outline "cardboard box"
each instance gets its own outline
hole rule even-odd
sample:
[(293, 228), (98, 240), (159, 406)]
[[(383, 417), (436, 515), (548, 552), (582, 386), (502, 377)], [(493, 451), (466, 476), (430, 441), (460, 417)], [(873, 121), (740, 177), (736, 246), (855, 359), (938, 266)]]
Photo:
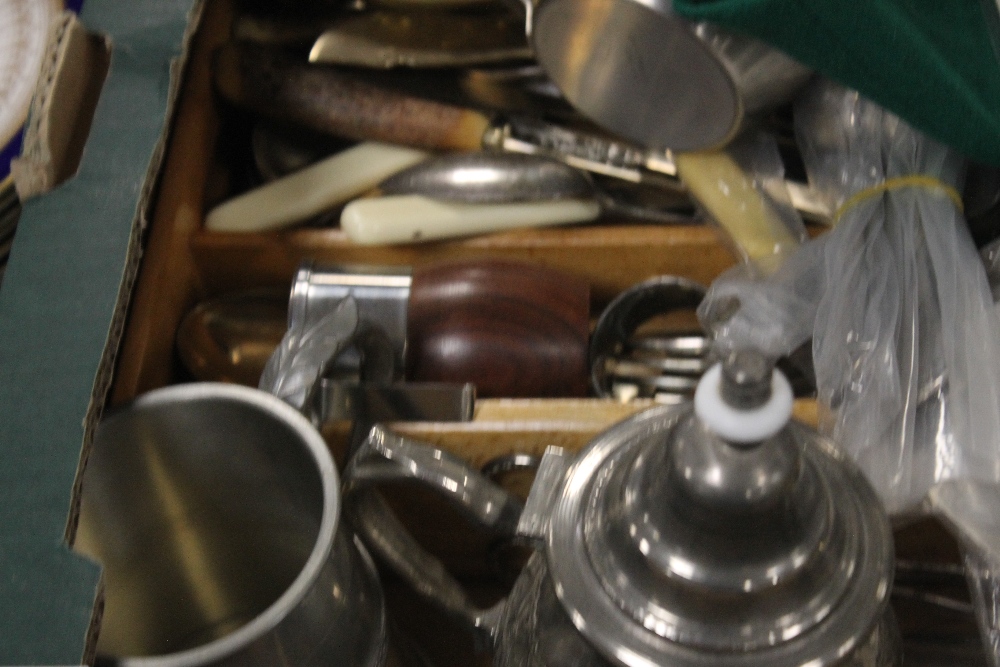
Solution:
[(131, 3), (126, 12), (116, 0), (89, 0), (81, 17), (86, 28), (109, 41), (112, 57), (78, 173), (55, 191), (27, 202), (0, 298), (0, 516), (3, 526), (0, 554), (4, 576), (0, 584), (0, 664), (77, 664), (92, 647), (93, 613), (99, 578), (99, 568), (69, 551), (75, 527), (75, 486), (102, 410), (174, 379), (173, 332), (182, 315), (197, 299), (236, 287), (288, 285), (298, 261), (303, 257), (386, 264), (416, 264), (448, 258), (490, 256), (524, 258), (571, 270), (588, 267), (598, 296), (606, 300), (638, 278), (676, 270), (704, 281), (732, 261), (709, 229), (603, 228), (516, 233), (426, 247), (355, 249), (335, 231), (308, 231), (240, 237), (208, 234), (200, 230), (219, 122), (208, 74), (208, 53), (226, 38), (232, 9), (227, 1), (211, 2), (202, 22), (202, 3), (195, 0)]
[(201, 4), (195, 0), (130, 2), (126, 10), (117, 0), (90, 0), (81, 16), (88, 29), (110, 41), (112, 57), (80, 168), (74, 178), (50, 194), (26, 202), (0, 297), (0, 613), (0, 664), (79, 664), (86, 653), (99, 577), (98, 567), (72, 553), (66, 543), (73, 531), (73, 497), (78, 468), (104, 404), (148, 218), (148, 206), (160, 167), (166, 134), (185, 59), (189, 28), (197, 24)]

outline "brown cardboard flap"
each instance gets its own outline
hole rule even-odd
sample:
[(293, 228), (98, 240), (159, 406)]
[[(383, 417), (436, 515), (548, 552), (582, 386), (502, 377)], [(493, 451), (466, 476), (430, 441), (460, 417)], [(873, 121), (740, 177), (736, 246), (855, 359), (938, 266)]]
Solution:
[(138, 259), (146, 210), (158, 174), (174, 96), (179, 86), (189, 22), (196, 23), (201, 4), (196, 0), (130, 2), (126, 11), (118, 0), (89, 0), (81, 17), (86, 26), (108, 37), (113, 45), (111, 64), (94, 116), (89, 140), (77, 175), (47, 195), (26, 201), (0, 295), (0, 560), (0, 664), (79, 664), (91, 629), (98, 581), (97, 566), (69, 551), (64, 541), (73, 534), (73, 485), (104, 403)]
[(47, 57), (44, 61), (25, 129), (22, 156), (12, 162), (11, 169), (19, 196), (22, 201), (46, 192), (72, 176), (79, 166), (101, 87), (107, 72), (110, 56), (110, 43), (99, 36), (89, 34), (74, 12), (65, 11), (52, 28)]

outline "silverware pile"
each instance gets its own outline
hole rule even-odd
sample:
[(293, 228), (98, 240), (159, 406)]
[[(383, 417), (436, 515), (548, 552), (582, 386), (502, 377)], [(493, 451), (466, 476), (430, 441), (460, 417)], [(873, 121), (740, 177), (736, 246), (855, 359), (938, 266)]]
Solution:
[(626, 401), (635, 398), (652, 398), (661, 403), (678, 403), (690, 398), (693, 394), (699, 378), (713, 363), (710, 339), (700, 333), (681, 332), (674, 334), (658, 334), (634, 336), (630, 339), (621, 353), (606, 357), (603, 361), (606, 378), (610, 382), (612, 395), (619, 400)]

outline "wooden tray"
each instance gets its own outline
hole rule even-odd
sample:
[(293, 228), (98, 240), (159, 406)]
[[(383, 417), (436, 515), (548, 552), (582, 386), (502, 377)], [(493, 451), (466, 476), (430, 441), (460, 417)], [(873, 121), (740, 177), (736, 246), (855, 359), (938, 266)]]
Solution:
[(262, 286), (288, 288), (298, 264), (305, 258), (339, 262), (415, 266), (449, 259), (502, 258), (526, 260), (578, 274), (591, 282), (595, 310), (632, 284), (649, 277), (667, 273), (684, 276), (706, 284), (735, 261), (711, 227), (703, 225), (658, 226), (625, 224), (613, 221), (571, 228), (525, 230), (454, 241), (392, 247), (364, 247), (351, 244), (338, 229), (304, 229), (262, 234), (225, 234), (206, 232), (201, 228), (207, 202), (218, 200), (228, 179), (215, 156), (222, 114), (212, 90), (208, 62), (211, 51), (225, 41), (233, 12), (228, 0), (210, 1), (194, 49), (180, 100), (145, 255), (134, 296), (112, 396), (115, 404), (174, 380), (173, 334), (182, 316), (200, 299), (237, 289)]
[[(306, 258), (335, 262), (414, 266), (449, 259), (482, 258), (523, 259), (577, 274), (591, 282), (595, 313), (621, 290), (652, 276), (671, 273), (707, 284), (735, 261), (712, 227), (631, 225), (609, 220), (581, 227), (510, 232), (457, 241), (393, 247), (355, 247), (337, 229), (302, 229), (275, 233), (239, 235), (207, 232), (201, 227), (207, 205), (226, 193), (228, 178), (216, 152), (225, 113), (211, 90), (209, 54), (227, 39), (233, 14), (231, 0), (213, 0), (207, 6), (182, 89), (157, 200), (115, 374), (110, 405), (121, 404), (146, 391), (185, 379), (175, 352), (174, 335), (184, 314), (201, 299), (248, 287), (289, 287), (298, 264)], [(644, 401), (625, 405), (598, 399), (481, 400), (471, 424), (396, 424), (394, 428), (458, 454), (477, 467), (499, 455), (515, 452), (541, 453), (548, 444), (576, 450), (613, 423), (652, 404)], [(400, 491), (395, 502), (421, 541), (468, 581), (486, 603), (503, 593), (503, 585), (482, 565), (487, 543), (432, 497)], [(466, 636), (446, 619), (430, 611), (387, 574), (386, 588), (395, 614), (440, 666), (488, 664), (487, 657), (474, 655)], [(933, 522), (924, 522), (901, 531), (898, 544), (904, 556), (946, 562), (958, 560), (954, 541)], [(919, 633), (942, 626), (904, 602), (899, 610), (904, 632)], [(959, 615), (946, 630), (967, 637), (971, 619)], [(806, 403), (796, 406), (800, 417), (814, 423), (816, 405)]]

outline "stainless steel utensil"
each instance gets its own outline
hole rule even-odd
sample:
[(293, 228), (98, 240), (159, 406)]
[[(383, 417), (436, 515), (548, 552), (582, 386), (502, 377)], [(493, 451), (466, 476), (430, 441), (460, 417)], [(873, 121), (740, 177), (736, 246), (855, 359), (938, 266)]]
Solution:
[[(734, 354), (704, 376), (693, 404), (655, 407), (610, 428), (574, 457), (556, 446), (546, 450), (523, 510), (520, 502), (454, 457), (377, 427), (349, 463), (345, 476), (345, 507), (368, 545), (420, 592), (470, 625), (494, 650), (498, 667), (649, 666), (885, 667), (900, 664), (899, 639), (889, 604), (894, 548), (888, 520), (865, 476), (819, 433), (790, 421), (792, 388), (762, 355), (746, 351)], [(537, 549), (506, 600), (489, 609), (478, 609), (434, 559), (418, 548), (371, 487), (388, 480), (417, 480), (442, 493), (486, 527), (502, 535), (532, 539)]]
[[(659, 208), (632, 201), (624, 205), (596, 185), (587, 174), (564, 163), (543, 156), (511, 153), (473, 152), (431, 158), (390, 177), (379, 185), (381, 197), (358, 200), (348, 205), (341, 216), (341, 226), (351, 239), (360, 243), (397, 243), (449, 238), (502, 229), (590, 221), (599, 215), (667, 224), (694, 222), (689, 200), (679, 192), (669, 208)], [(491, 215), (501, 221), (490, 224)], [(553, 203), (563, 201), (565, 206)]]
[(612, 357), (606, 360), (607, 371), (614, 376), (633, 374), (637, 377), (644, 378), (651, 378), (663, 376), (678, 376), (694, 382), (710, 367), (711, 363), (707, 357), (669, 357), (651, 356), (645, 357), (629, 354), (618, 357)]
[(321, 436), (303, 416), (277, 398), (249, 387), (199, 382), (151, 391), (101, 421), (83, 478), (81, 513), (76, 549), (100, 561), (104, 568), (105, 604), (97, 651), (128, 667), (186, 667), (210, 665), (346, 664), (373, 667), (385, 664), (387, 652), (385, 610), (376, 571), (362, 544), (340, 525), (339, 483), (334, 463)]
[(809, 69), (760, 41), (722, 31), (709, 23), (692, 23), (675, 14), (669, 0), (523, 0), (527, 14), (527, 30), (538, 61), (572, 105), (604, 128), (653, 149), (692, 151), (721, 147), (735, 137), (750, 118), (787, 101), (810, 77)]
[(622, 191), (598, 184), (589, 173), (547, 156), (516, 153), (483, 152), (479, 151), (433, 157), (387, 178), (377, 188), (382, 195), (419, 194), (438, 200), (476, 204), (531, 202), (565, 199), (596, 199), (606, 215), (664, 223), (693, 222), (692, 203), (683, 193), (675, 192), (667, 197), (667, 191), (657, 190), (657, 197), (643, 197), (634, 193), (625, 200)]
[(613, 354), (603, 356), (602, 368), (594, 368), (592, 377), (598, 377), (607, 388), (607, 395), (624, 402), (639, 398), (651, 398), (661, 403), (679, 403), (689, 399), (693, 395), (698, 379), (715, 361), (709, 342), (701, 335), (681, 333), (659, 333), (655, 335), (656, 347), (641, 346), (649, 340), (650, 336), (630, 337), (621, 350)]
[(703, 358), (711, 351), (712, 341), (706, 335), (691, 333), (693, 334), (669, 335), (636, 335), (629, 338), (628, 345), (634, 356), (643, 356), (648, 355), (652, 357), (669, 356), (681, 358)]
[(382, 195), (420, 194), (436, 199), (469, 203), (508, 203), (593, 197), (595, 187), (585, 173), (561, 162), (540, 156), (483, 152), (472, 152), (434, 157), (395, 174), (380, 183), (378, 189)]
[[(273, 49), (231, 44), (217, 51), (214, 63), (214, 80), (219, 93), (235, 104), (272, 118), (280, 118), (318, 131), (362, 141), (373, 140), (436, 150), (491, 150), (542, 155), (560, 160), (578, 169), (634, 183), (647, 184), (678, 192), (686, 191), (678, 177), (677, 164), (670, 150), (649, 149), (637, 144), (526, 117), (492, 117), (477, 110), (420, 99), (375, 85), (331, 68), (316, 67), (290, 59)], [(785, 181), (792, 205), (807, 218), (829, 219), (829, 212), (824, 204), (803, 184)]]
[[(609, 358), (622, 355), (636, 330), (644, 323), (656, 316), (679, 310), (694, 310), (705, 296), (705, 287), (695, 282), (676, 276), (658, 276), (637, 284), (621, 293), (602, 311), (590, 339), (589, 356), (591, 387), (598, 396), (610, 396), (614, 395), (611, 377), (619, 373), (606, 365)], [(693, 389), (690, 382), (686, 383), (678, 381), (673, 386), (681, 393), (690, 393)], [(650, 375), (661, 375), (649, 368), (649, 373), (640, 376), (632, 373), (630, 377), (648, 379)], [(657, 385), (653, 383), (650, 388), (656, 389)]]

